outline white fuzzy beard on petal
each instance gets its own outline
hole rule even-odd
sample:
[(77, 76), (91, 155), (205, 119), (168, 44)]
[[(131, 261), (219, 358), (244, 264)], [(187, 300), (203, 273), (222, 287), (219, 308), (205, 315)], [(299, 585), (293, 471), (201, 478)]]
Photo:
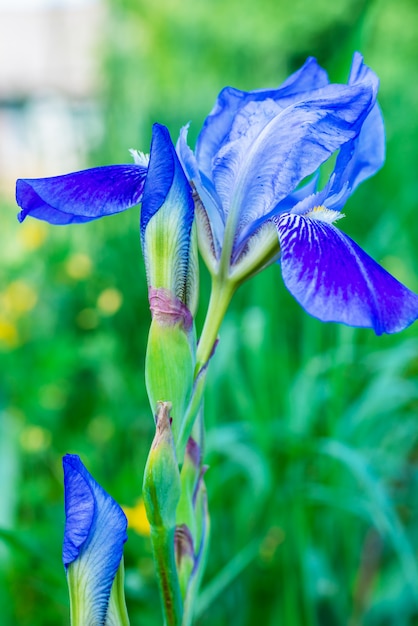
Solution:
[(307, 212), (303, 214), (303, 217), (315, 220), (324, 222), (330, 224), (346, 216), (339, 211), (329, 209), (324, 206), (317, 206)]
[(134, 149), (130, 149), (129, 151), (136, 165), (139, 165), (144, 167), (148, 167), (150, 155)]

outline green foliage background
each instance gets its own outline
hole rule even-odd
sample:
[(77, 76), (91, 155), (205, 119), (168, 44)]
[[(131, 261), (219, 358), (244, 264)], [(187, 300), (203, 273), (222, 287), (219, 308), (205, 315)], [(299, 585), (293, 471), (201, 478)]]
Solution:
[[(303, 313), (284, 288), (276, 265), (240, 289), (222, 328), (220, 344), (212, 363), (206, 402), (208, 485), (212, 523), (210, 558), (199, 607), (199, 626), (297, 625), (302, 626), (410, 626), (418, 624), (418, 325), (397, 336), (375, 338), (371, 331), (320, 323)], [(69, 623), (66, 583), (60, 560), (63, 521), (62, 454), (78, 452), (94, 476), (120, 503), (132, 507), (140, 496), (143, 468), (154, 431), (144, 386), (144, 357), (149, 315), (138, 233), (138, 210), (69, 229), (15, 224), (15, 207), (3, 206), (0, 252), (1, 304), (10, 308), (10, 290), (20, 293), (12, 327), (2, 320), (0, 399), (0, 612), (2, 625), (49, 626)], [(354, 50), (360, 50), (381, 79), (380, 100), (387, 129), (387, 162), (383, 170), (360, 188), (346, 206), (347, 218), (338, 225), (412, 289), (418, 292), (418, 183), (416, 172), (418, 153), (418, 18), (415, 0), (292, 0), (157, 0), (108, 0), (111, 20), (102, 51), (104, 84), (102, 96), (103, 143), (91, 156), (92, 165), (127, 161), (129, 147), (148, 150), (152, 122), (166, 123), (175, 139), (181, 126), (191, 120), (192, 142), (223, 85), (251, 89), (277, 85), (309, 55), (317, 56), (335, 82), (346, 80)], [(127, 596), (132, 626), (161, 624), (149, 539), (131, 531), (126, 550)], [(122, 295), (121, 307), (103, 306), (103, 293)], [(203, 268), (200, 327), (208, 293), (208, 279)]]

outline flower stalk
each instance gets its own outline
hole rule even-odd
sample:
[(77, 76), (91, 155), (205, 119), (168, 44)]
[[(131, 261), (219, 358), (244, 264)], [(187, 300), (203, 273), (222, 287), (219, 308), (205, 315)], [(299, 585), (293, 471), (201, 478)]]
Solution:
[(196, 377), (207, 364), (216, 346), (219, 330), (229, 305), (238, 285), (228, 279), (222, 280), (215, 276), (212, 281), (212, 288), (208, 308), (200, 338), (198, 343), (196, 357)]

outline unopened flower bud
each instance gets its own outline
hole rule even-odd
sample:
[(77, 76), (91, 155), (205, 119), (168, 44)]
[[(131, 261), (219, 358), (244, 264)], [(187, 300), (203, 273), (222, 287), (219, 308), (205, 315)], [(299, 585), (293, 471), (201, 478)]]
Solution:
[(156, 433), (150, 451), (145, 469), (144, 478), (143, 497), (148, 519), (152, 528), (154, 527), (175, 528), (176, 510), (180, 495), (180, 478), (171, 425), (170, 411), (171, 407), (170, 403), (158, 403), (156, 419)]

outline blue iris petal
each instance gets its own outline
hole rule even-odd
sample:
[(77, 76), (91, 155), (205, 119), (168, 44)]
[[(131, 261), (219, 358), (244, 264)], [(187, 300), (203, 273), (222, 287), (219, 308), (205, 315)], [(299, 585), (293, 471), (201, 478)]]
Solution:
[(213, 239), (213, 244), (216, 256), (219, 257), (221, 251), (225, 222), (221, 204), (211, 179), (206, 176), (199, 168), (196, 157), (187, 144), (187, 138), (188, 126), (184, 126), (181, 130), (179, 138), (176, 147), (181, 163), (189, 179), (193, 184), (202, 202), (208, 218)]
[(250, 128), (241, 138), (224, 146), (216, 160), (213, 174), (216, 188), (226, 211), (232, 209), (238, 211), (236, 246), (241, 242), (241, 231), (261, 217), (268, 219), (272, 215), (277, 204), (293, 191), (304, 178), (312, 173), (335, 151), (345, 143), (359, 134), (363, 122), (373, 103), (372, 88), (367, 84), (350, 86), (330, 85), (318, 91), (314, 97), (286, 108), (270, 120), (254, 141)]
[(65, 506), (66, 520), (63, 547), (63, 561), (67, 572), (71, 566), (76, 587), (77, 603), (85, 611), (92, 623), (104, 624), (112, 585), (122, 558), (124, 544), (127, 538), (127, 520), (121, 508), (102, 488), (92, 477), (86, 469), (77, 455), (67, 454), (63, 459), (65, 495)]
[(362, 250), (357, 244), (331, 224), (317, 219), (308, 218), (301, 215), (288, 214), (279, 217), (277, 221), (281, 252), (281, 265), (284, 282), (291, 293), (307, 312), (323, 321), (341, 322), (353, 326), (373, 328), (377, 334), (398, 332), (414, 322), (418, 317), (418, 297), (399, 282)]
[(206, 119), (197, 141), (196, 148), (196, 155), (201, 171), (211, 178), (212, 159), (227, 140), (233, 123), (238, 111), (251, 102), (261, 102), (269, 99), (273, 101), (282, 109), (300, 99), (302, 93), (323, 87), (328, 84), (328, 78), (326, 72), (320, 67), (315, 59), (310, 57), (300, 69), (290, 76), (282, 85), (275, 89), (256, 90), (249, 92), (227, 87), (221, 91), (213, 110)]
[[(337, 158), (334, 171), (335, 177), (327, 202), (327, 207), (340, 210), (348, 198), (362, 181), (373, 175), (382, 167), (385, 159), (385, 136), (382, 116), (379, 108), (376, 104), (365, 121), (359, 136), (352, 141), (343, 146)], [(346, 190), (344, 194), (340, 193), (344, 186)]]
[[(353, 140), (345, 144), (341, 149), (336, 161), (334, 172), (334, 180), (326, 203), (328, 207), (339, 210), (360, 183), (377, 172), (383, 165), (385, 158), (385, 136), (383, 118), (379, 107), (376, 103), (365, 120), (358, 136)], [(375, 93), (377, 93), (378, 83), (377, 76), (363, 62), (361, 55), (356, 53), (354, 57), (352, 68), (350, 75), (349, 84), (356, 84), (367, 79), (372, 86)], [(344, 189), (344, 193), (340, 192)]]
[(22, 209), (18, 217), (22, 222), (28, 215), (59, 225), (85, 222), (123, 211), (133, 206), (141, 201), (147, 169), (140, 165), (115, 165), (95, 168), (55, 177), (36, 179), (18, 179), (16, 186), (16, 202)]

